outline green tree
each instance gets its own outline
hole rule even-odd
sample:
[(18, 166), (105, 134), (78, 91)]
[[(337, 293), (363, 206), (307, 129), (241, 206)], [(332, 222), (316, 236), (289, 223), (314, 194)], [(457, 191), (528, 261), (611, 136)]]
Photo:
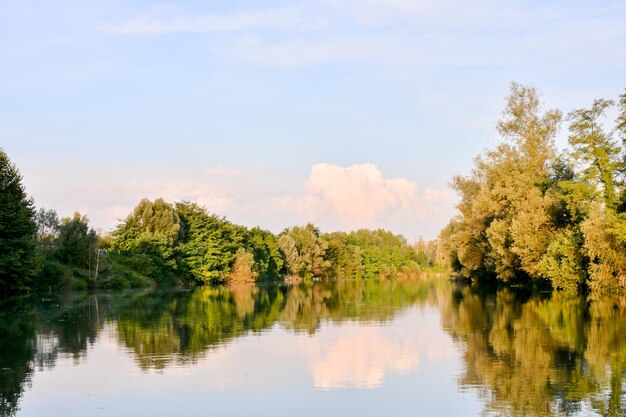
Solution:
[(549, 182), (550, 164), (555, 154), (554, 138), (559, 128), (561, 113), (557, 110), (543, 111), (536, 89), (513, 83), (504, 114), (497, 127), (505, 142), (476, 159), (476, 166), (472, 175), (468, 177), (455, 177), (453, 186), (461, 196), (459, 206), (460, 216), (454, 220), (455, 224), (450, 230), (448, 247), (454, 247), (454, 258), (460, 271), (466, 275), (482, 275), (495, 274), (499, 280), (508, 281), (538, 276), (539, 263), (549, 244), (553, 233), (553, 226), (545, 211), (552, 203), (549, 195), (545, 195), (545, 184)]
[(183, 241), (178, 249), (179, 254), (178, 259), (181, 271), (189, 275), (196, 281), (200, 283), (219, 282), (225, 281), (229, 275), (236, 258), (237, 251), (244, 246), (245, 229), (237, 226), (216, 215), (209, 214), (205, 208), (193, 203), (183, 202), (176, 204), (176, 212), (181, 218)]
[(62, 262), (68, 265), (90, 270), (95, 267), (95, 259), (98, 241), (98, 237), (96, 233), (89, 225), (87, 216), (75, 212), (73, 217), (68, 217), (61, 219), (61, 223), (59, 227), (58, 246), (56, 257)]
[(297, 276), (306, 280), (310, 280), (314, 277), (321, 277), (330, 264), (325, 258), (326, 251), (328, 244), (325, 240), (321, 238), (319, 230), (312, 224), (310, 223), (303, 227), (295, 226), (287, 229), (280, 234), (278, 243), (285, 257), (285, 265), (287, 270), (290, 275)]
[(626, 213), (626, 91), (620, 97), (619, 103), (620, 111), (616, 125), (616, 129), (622, 140), (622, 148), (621, 159), (618, 167), (620, 178), (619, 184), (621, 188), (621, 193), (617, 209), (619, 213)]
[(605, 132), (600, 122), (601, 118), (605, 116), (607, 109), (615, 104), (612, 100), (597, 99), (590, 109), (580, 109), (572, 111), (569, 115), (570, 125), (570, 131), (569, 142), (573, 149), (574, 157), (583, 164), (585, 179), (602, 184), (604, 202), (608, 208), (614, 209), (617, 204), (616, 181), (614, 175), (620, 164), (620, 149), (610, 133)]
[(36, 211), (35, 218), (37, 229), (36, 238), (37, 236), (37, 250), (46, 257), (51, 255), (56, 251), (60, 229), (60, 221), (57, 212), (54, 210), (48, 210), (41, 208)]
[(112, 234), (113, 239), (112, 248), (127, 256), (126, 263), (137, 271), (158, 281), (163, 281), (171, 279), (177, 266), (175, 252), (181, 237), (181, 222), (178, 214), (173, 205), (159, 198), (153, 202), (144, 198), (134, 209), (132, 213), (120, 224)]
[(245, 236), (244, 243), (248, 251), (252, 253), (260, 279), (271, 280), (278, 280), (282, 275), (282, 271), (284, 262), (278, 242), (278, 238), (271, 232), (256, 227), (251, 229)]
[(626, 213), (617, 214), (612, 210), (605, 210), (597, 203), (591, 211), (590, 215), (581, 226), (585, 241), (584, 246), (590, 259), (588, 272), (589, 276), (589, 285), (593, 291), (601, 293), (626, 293)]
[(35, 212), (33, 200), (28, 197), (22, 184), (22, 177), (17, 168), (10, 160), (4, 150), (0, 148), (0, 293), (10, 292), (27, 289), (32, 285), (33, 278), (36, 273), (38, 264), (35, 251), (35, 243), (36, 225), (34, 221)]

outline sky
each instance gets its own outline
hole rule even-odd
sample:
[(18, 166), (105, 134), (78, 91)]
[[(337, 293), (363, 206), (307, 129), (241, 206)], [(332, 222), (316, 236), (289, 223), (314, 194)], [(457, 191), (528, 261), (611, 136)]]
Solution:
[[(93, 226), (108, 232), (143, 198), (195, 201), (236, 223), (278, 231), (292, 225), (313, 222), (324, 231), (383, 227), (412, 239), (432, 239), (455, 213), (456, 194), (448, 186), (453, 175), (470, 173), (474, 157), (500, 141), (495, 128), (512, 80), (539, 88), (545, 107), (568, 111), (590, 105), (594, 98), (617, 98), (626, 88), (626, 3), (622, 1), (474, 1), (436, 0), (180, 1), (175, 2), (62, 0), (56, 1), (0, 0), (0, 145), (19, 168), (26, 188), (38, 207), (52, 208), (66, 216), (77, 210), (88, 215)], [(566, 131), (560, 132), (558, 144), (566, 143)]]

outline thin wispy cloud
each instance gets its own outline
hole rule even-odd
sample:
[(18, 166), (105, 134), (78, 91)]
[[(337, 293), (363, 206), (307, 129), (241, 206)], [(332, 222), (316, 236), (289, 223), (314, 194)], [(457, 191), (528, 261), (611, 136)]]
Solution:
[(388, 49), (383, 53), (385, 44), (389, 45), (393, 40), (385, 36), (338, 36), (334, 37), (323, 37), (312, 39), (298, 39), (271, 43), (257, 37), (253, 37), (241, 39), (237, 42), (234, 51), (238, 60), (273, 66), (292, 66), (315, 65), (341, 61), (376, 61), (393, 52)]
[(108, 25), (101, 28), (107, 33), (123, 35), (144, 34), (163, 34), (181, 32), (201, 33), (220, 32), (233, 32), (253, 30), (258, 31), (305, 31), (321, 29), (328, 25), (326, 19), (306, 17), (298, 11), (289, 9), (274, 9), (270, 10), (253, 11), (231, 14), (217, 14), (201, 16), (185, 16), (165, 17), (142, 15), (119, 23)]

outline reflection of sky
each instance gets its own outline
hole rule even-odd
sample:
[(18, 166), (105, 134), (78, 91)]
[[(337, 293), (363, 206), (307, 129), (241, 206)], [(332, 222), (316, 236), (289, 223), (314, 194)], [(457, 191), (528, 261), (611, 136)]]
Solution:
[(67, 357), (60, 357), (52, 371), (40, 372), (34, 376), (32, 389), (26, 392), (21, 402), (22, 412), (17, 416), (105, 416), (172, 415), (179, 413), (222, 415), (341, 415), (352, 414), (377, 416), (392, 412), (396, 415), (478, 415), (481, 404), (470, 394), (458, 394), (456, 382), (461, 365), (459, 354), (449, 338), (440, 328), (438, 312), (434, 309), (411, 308), (386, 324), (341, 323), (326, 322), (314, 335), (290, 332), (277, 326), (262, 334), (243, 337), (211, 351), (195, 364), (174, 365), (159, 371), (143, 371), (138, 367), (133, 352), (117, 345), (114, 327), (107, 328), (79, 365)]

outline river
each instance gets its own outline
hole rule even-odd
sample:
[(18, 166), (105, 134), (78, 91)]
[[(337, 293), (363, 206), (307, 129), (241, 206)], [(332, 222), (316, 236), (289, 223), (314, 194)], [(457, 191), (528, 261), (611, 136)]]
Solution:
[(308, 285), (277, 285), (199, 288), (192, 290), (57, 294), (6, 300), (0, 304), (0, 416), (170, 416), (174, 415), (259, 416), (417, 416), (471, 416), (626, 415), (626, 300), (617, 298), (593, 300), (583, 296), (478, 288), (455, 283), (443, 276), (424, 276), (418, 279), (319, 282)]

